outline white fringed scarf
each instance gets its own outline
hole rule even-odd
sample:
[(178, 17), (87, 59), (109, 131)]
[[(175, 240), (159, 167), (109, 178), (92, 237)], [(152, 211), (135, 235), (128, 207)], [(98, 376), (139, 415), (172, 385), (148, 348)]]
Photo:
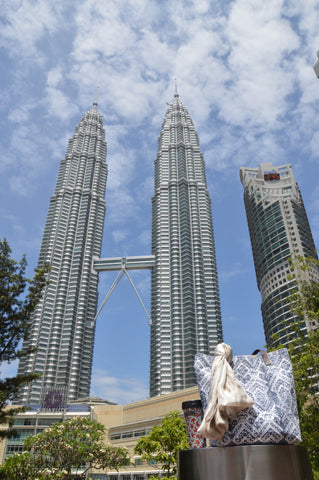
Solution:
[(234, 418), (237, 413), (252, 406), (254, 402), (245, 391), (241, 385), (235, 378), (233, 370), (230, 364), (232, 360), (232, 348), (228, 345), (224, 343), (219, 343), (215, 350), (211, 373), (209, 399), (203, 420), (198, 431), (205, 438), (217, 440), (221, 440), (223, 436), (229, 429), (229, 420)]

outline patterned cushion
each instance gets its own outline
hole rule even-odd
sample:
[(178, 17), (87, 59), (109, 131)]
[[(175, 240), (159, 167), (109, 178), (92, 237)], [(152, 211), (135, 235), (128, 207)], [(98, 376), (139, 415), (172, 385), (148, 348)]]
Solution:
[[(292, 367), (287, 349), (283, 349), (267, 354), (271, 363), (268, 367), (260, 355), (240, 356), (234, 356), (232, 364), (236, 379), (240, 382), (245, 390), (255, 402), (254, 406), (237, 414), (235, 419), (231, 421), (229, 430), (224, 436), (222, 441), (211, 440), (209, 445), (214, 446), (249, 445), (260, 444), (292, 444), (299, 443), (301, 439)], [(195, 370), (204, 412), (207, 406), (209, 395), (211, 366), (214, 358), (203, 354), (197, 354), (195, 358)]]

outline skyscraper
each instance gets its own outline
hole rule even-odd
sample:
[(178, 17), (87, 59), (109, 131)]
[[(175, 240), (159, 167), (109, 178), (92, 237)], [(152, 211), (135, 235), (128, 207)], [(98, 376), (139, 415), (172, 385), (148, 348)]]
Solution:
[(105, 213), (105, 193), (107, 174), (105, 133), (102, 118), (94, 101), (93, 107), (83, 116), (68, 144), (65, 158), (61, 161), (55, 191), (51, 198), (38, 263), (39, 268), (47, 261), (52, 267), (49, 277), (50, 283), (46, 288), (42, 299), (35, 309), (30, 327), (30, 335), (23, 347), (36, 347), (37, 351), (20, 360), (18, 374), (24, 374), (35, 371), (43, 375), (39, 380), (21, 389), (19, 402), (28, 403), (40, 403), (46, 400), (50, 406), (57, 406), (64, 399), (69, 401), (89, 395), (93, 352), (95, 326), (93, 322), (96, 313), (98, 274), (92, 268), (93, 256), (100, 257)]
[[(292, 169), (290, 164), (274, 167), (271, 163), (261, 163), (258, 168), (240, 168), (240, 179), (244, 188), (244, 199), (252, 248), (258, 287), (262, 297), (262, 312), (266, 341), (268, 345), (287, 344), (291, 334), (290, 323), (296, 320), (296, 316), (290, 311), (290, 305), (287, 299), (298, 284), (296, 276), (286, 278), (290, 271), (288, 257), (307, 256), (317, 258), (315, 247), (307, 216), (300, 191), (294, 177)], [(315, 327), (310, 322), (306, 321), (302, 328), (309, 330)], [(318, 273), (315, 269), (308, 274), (314, 279), (319, 280)]]
[(154, 396), (175, 391), (195, 385), (196, 381), (193, 366), (195, 352), (213, 353), (216, 344), (222, 341), (222, 327), (210, 197), (207, 189), (204, 160), (200, 148), (197, 134), (188, 111), (181, 101), (176, 90), (173, 103), (168, 108), (159, 138), (157, 157), (155, 161), (154, 194), (152, 201), (152, 254), (156, 256), (155, 266), (152, 271), (151, 290), (151, 340), (150, 395)]

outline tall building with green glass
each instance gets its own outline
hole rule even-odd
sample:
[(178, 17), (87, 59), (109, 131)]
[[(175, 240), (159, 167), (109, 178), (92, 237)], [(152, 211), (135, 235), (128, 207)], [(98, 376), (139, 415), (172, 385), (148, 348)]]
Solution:
[[(289, 257), (306, 256), (317, 258), (314, 241), (300, 191), (294, 177), (291, 165), (274, 166), (270, 163), (261, 163), (258, 168), (240, 168), (240, 179), (244, 189), (244, 199), (251, 242), (258, 288), (261, 292), (262, 302), (261, 307), (266, 341), (269, 346), (280, 344), (288, 345), (291, 332), (290, 324), (296, 320), (296, 316), (290, 311), (290, 305), (287, 299), (298, 284), (296, 275), (290, 276)], [(319, 280), (318, 271), (314, 270), (308, 273), (311, 279)], [(317, 327), (306, 320), (303, 325), (304, 329), (310, 330)]]
[(154, 193), (152, 200), (152, 253), (156, 258), (151, 281), (151, 336), (150, 395), (154, 396), (168, 393), (196, 385), (194, 367), (194, 357), (197, 352), (213, 354), (216, 345), (222, 341), (222, 325), (211, 207), (211, 202), (206, 182), (205, 163), (200, 149), (198, 137), (189, 113), (176, 92), (174, 98), (165, 115), (159, 139), (157, 156), (155, 160)]

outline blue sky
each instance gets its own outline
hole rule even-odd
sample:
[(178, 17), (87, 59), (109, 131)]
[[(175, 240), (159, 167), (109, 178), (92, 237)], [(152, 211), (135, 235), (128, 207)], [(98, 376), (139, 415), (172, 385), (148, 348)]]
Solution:
[[(151, 198), (153, 190), (153, 161), (156, 157), (157, 140), (168, 103), (172, 100), (176, 76), (180, 98), (189, 110), (198, 133), (207, 168), (207, 181), (212, 203), (224, 333), (224, 340), (232, 346), (235, 354), (249, 353), (265, 344), (260, 309), (260, 295), (257, 288), (239, 175), (239, 166), (257, 167), (260, 162), (271, 161), (275, 164), (291, 163), (302, 193), (316, 244), (319, 231), (319, 183), (318, 152), (319, 82), (312, 69), (319, 46), (319, 0), (233, 0), (176, 0), (172, 1), (130, 0), (57, 0), (53, 2), (26, 0), (0, 0), (0, 54), (1, 58), (0, 93), (0, 236), (8, 239), (16, 259), (26, 252), (31, 276), (36, 265), (50, 197), (54, 189), (60, 160), (64, 157), (68, 139), (84, 113), (91, 107), (98, 86), (98, 108), (104, 116), (108, 154), (109, 171), (106, 196), (107, 209), (102, 253), (104, 257), (151, 254)], [(123, 278), (98, 318), (93, 370), (92, 394), (121, 403), (142, 399), (148, 395), (149, 355), (149, 329), (146, 317), (127, 279)], [(150, 272), (132, 272), (132, 277), (148, 309), (150, 302)], [(100, 275), (100, 304), (117, 274), (113, 272)], [(17, 367), (2, 368), (1, 374), (11, 373)]]

